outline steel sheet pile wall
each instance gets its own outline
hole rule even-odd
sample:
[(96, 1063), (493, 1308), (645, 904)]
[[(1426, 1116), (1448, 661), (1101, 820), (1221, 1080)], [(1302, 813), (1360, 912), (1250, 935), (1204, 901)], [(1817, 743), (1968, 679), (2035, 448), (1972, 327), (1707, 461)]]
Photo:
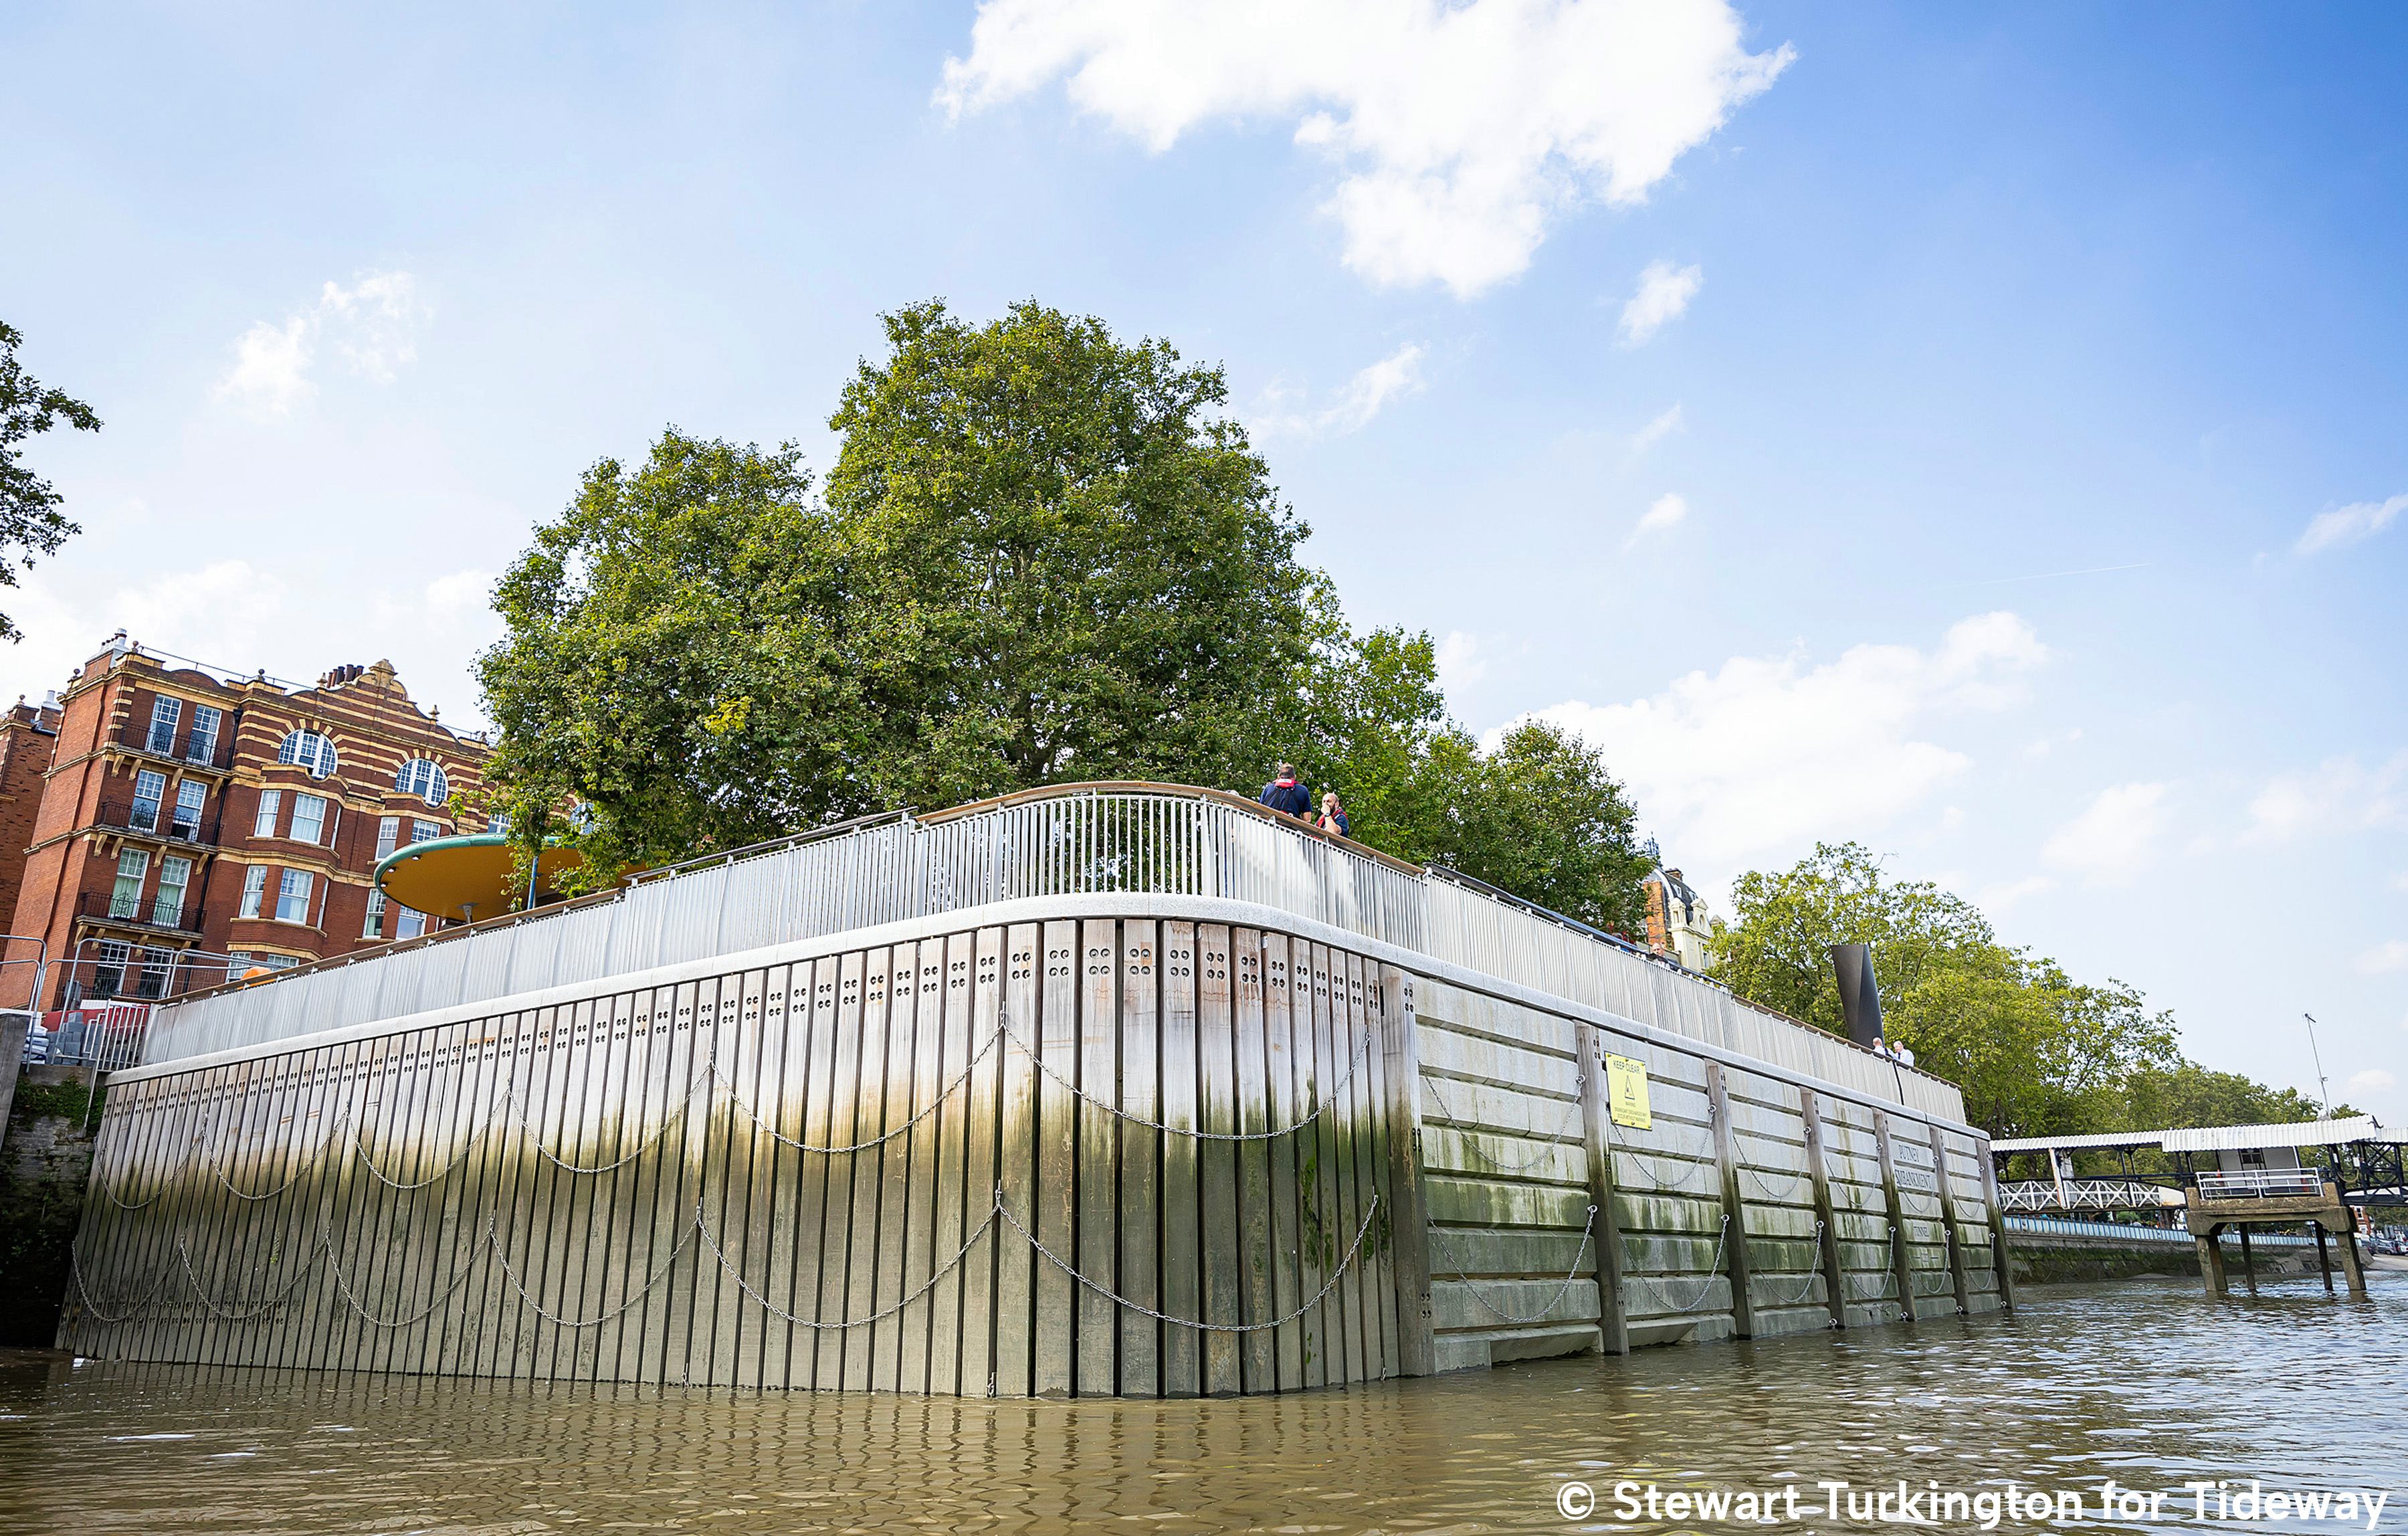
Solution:
[[(1420, 978), (1415, 1001), (1437, 1367), (1448, 1371), (1537, 1356), (1896, 1321), (1901, 1273), (1917, 1298), (1917, 1315), (1994, 1310), (2002, 1300), (1990, 1270), (1992, 1203), (1983, 1190), (1979, 1144), (1962, 1129), (1942, 1126), (1959, 1244), (1948, 1247), (1935, 1183), (1916, 1170), (1931, 1163), (1934, 1125), (1649, 1037)], [(1607, 1053), (1641, 1063), (1647, 1076), (1648, 1126), (1615, 1124), (1601, 1080)], [(1884, 1142), (1902, 1174), (1885, 1178)]]
[(1320, 838), (1299, 824), (1210, 791), (1075, 785), (1017, 802), (969, 808), (922, 821), (896, 820), (643, 883), (609, 901), (364, 954), (261, 984), (180, 1001), (162, 1009), (145, 1059), (156, 1063), (556, 985), (601, 981), (654, 967), (1019, 899), (1108, 893), (1174, 895), (1242, 901), (1436, 957), (1933, 1115), (1961, 1120), (1962, 1098), (1952, 1085), (1875, 1056), (1838, 1038), (1747, 1006), (1712, 983), (1454, 882)]
[[(988, 1395), (1252, 1393), (1393, 1376), (1411, 1360), (1398, 1309), (1389, 1101), (1400, 1037), (1381, 1021), (1399, 989), (1356, 955), (1273, 933), (1189, 923), (1110, 919), (978, 929), (209, 1065), (139, 1074), (113, 1090), (62, 1343), (93, 1357), (490, 1375)], [(767, 876), (713, 920), (771, 932), (777, 883)], [(653, 907), (663, 953), (715, 942), (664, 898)]]

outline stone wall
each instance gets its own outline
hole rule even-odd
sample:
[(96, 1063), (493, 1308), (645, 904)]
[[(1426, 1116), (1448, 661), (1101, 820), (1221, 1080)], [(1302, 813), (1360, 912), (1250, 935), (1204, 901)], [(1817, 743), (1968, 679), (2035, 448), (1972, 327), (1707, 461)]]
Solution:
[(49, 1347), (56, 1331), (62, 1300), (69, 1285), (69, 1251), (79, 1222), (100, 1115), (98, 1105), (88, 1105), (83, 1069), (62, 1066), (28, 1067), (16, 1084), (0, 1142), (0, 1346)]

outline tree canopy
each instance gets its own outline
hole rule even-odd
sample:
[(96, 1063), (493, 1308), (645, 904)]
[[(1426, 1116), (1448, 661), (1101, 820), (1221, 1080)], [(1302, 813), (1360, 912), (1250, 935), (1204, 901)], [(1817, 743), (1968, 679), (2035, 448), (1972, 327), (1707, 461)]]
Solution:
[[(38, 556), (55, 553), (66, 538), (82, 531), (59, 510), (64, 498), (49, 482), (21, 462), (19, 443), (63, 422), (81, 431), (97, 431), (103, 423), (91, 408), (59, 390), (45, 387), (22, 370), (16, 354), (22, 338), (19, 330), (0, 322), (0, 584), (17, 586), (17, 568), (31, 568)], [(0, 613), (0, 638), (21, 641), (22, 633), (9, 617)]]
[(639, 466), (604, 459), (496, 587), (507, 637), (479, 662), (500, 741), (488, 773), (503, 811), (523, 831), (572, 800), (592, 879), (902, 805), (928, 809), (1051, 782), (1149, 778), (1253, 792), (1281, 758), (1346, 797), (1356, 839), (1414, 861), (1440, 863), (1585, 920), (1637, 931), (1645, 863), (1633, 846), (1633, 809), (1595, 750), (1549, 725), (1523, 725), (1486, 753), (1447, 715), (1429, 636), (1398, 628), (1353, 631), (1328, 578), (1297, 559), (1307, 527), (1282, 501), (1240, 426), (1219, 414), (1227, 392), (1220, 369), (1189, 365), (1165, 341), (1118, 342), (1102, 323), (1025, 303), (979, 326), (931, 301), (885, 317), (886, 354), (858, 366), (831, 421), (841, 443), (823, 493), (791, 444), (770, 452), (667, 430)]
[(1836, 1033), (1844, 1033), (1829, 945), (1845, 942), (1872, 943), (1887, 1036), (1912, 1047), (1920, 1066), (1962, 1086), (1969, 1117), (1996, 1136), (2023, 1136), (2120, 1127), (2130, 1109), (2131, 1085), (2144, 1073), (2172, 1069), (2178, 1062), (2172, 1014), (2149, 1011), (2140, 992), (2119, 982), (2078, 983), (2055, 962), (2000, 943), (1989, 922), (1971, 904), (1928, 883), (1888, 880), (1868, 849), (1819, 843), (1814, 854), (1782, 873), (1750, 872), (1733, 886), (1734, 919), (1721, 937), (1715, 973), (1741, 995)]

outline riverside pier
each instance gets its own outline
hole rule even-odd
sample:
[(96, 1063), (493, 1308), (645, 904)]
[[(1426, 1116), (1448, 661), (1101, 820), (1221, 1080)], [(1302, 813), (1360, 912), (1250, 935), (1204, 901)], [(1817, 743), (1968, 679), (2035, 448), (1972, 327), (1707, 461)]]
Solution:
[(886, 816), (661, 871), (623, 889), (193, 996), (159, 1010), (140, 1068), (113, 1075), (58, 1343), (86, 1357), (484, 1376), (994, 1396), (1245, 1395), (1485, 1367), (1504, 1360), (1988, 1312), (2011, 1303), (1991, 1151), (1950, 1084), (1770, 1012), (1584, 926), (1440, 870), (1412, 867), (1213, 790), (1113, 782), (1041, 790), (924, 816)]

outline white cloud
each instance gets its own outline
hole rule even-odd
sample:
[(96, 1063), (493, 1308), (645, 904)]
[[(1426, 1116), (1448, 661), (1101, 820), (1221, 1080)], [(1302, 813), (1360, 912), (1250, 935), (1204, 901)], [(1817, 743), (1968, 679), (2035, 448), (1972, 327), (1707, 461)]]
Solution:
[(1341, 178), (1325, 208), (1342, 226), (1346, 265), (1377, 285), (1441, 282), (1465, 298), (1524, 271), (1554, 219), (1588, 199), (1633, 205), (1792, 61), (1789, 47), (1752, 55), (1742, 46), (1742, 21), (1725, 0), (982, 0), (966, 59), (947, 58), (935, 100), (953, 119), (1039, 91), (1065, 75), (1069, 100), (1161, 153), (1190, 130), (1217, 120), (1295, 121), (1295, 140), (1337, 163)]
[(1636, 347), (1648, 341), (1662, 326), (1682, 314), (1702, 285), (1702, 268), (1695, 265), (1676, 269), (1670, 261), (1659, 260), (1647, 266), (1640, 276), (1638, 287), (1622, 310), (1619, 328), (1625, 346)]
[(492, 590), (497, 579), (494, 572), (470, 567), (429, 581), (425, 591), (425, 604), (429, 616), (437, 622), (450, 623), (486, 612), (490, 610)]
[(2395, 1074), (2381, 1069), (2367, 1069), (2358, 1072), (2349, 1079), (2347, 1086), (2353, 1092), (2365, 1093), (2384, 1091), (2392, 1088), (2396, 1083)]
[(2297, 553), (2307, 554), (2354, 543), (2383, 531), (2408, 505), (2408, 493), (2380, 502), (2355, 503), (2316, 515), (2306, 526), (2295, 546)]
[(2361, 973), (2377, 974), (2408, 969), (2408, 940), (2394, 940), (2369, 949), (2357, 957), (2355, 967)]
[(2156, 841), (2172, 824), (2172, 808), (2166, 803), (2172, 785), (2167, 782), (2132, 782), (2101, 790), (2084, 811), (2049, 840), (2041, 852), (2048, 863), (2086, 874), (2094, 884), (2127, 879), (2150, 860)]
[(2055, 888), (2056, 882), (2046, 876), (2033, 875), (2018, 881), (1986, 887), (1974, 897), (1975, 905), (1992, 918), (2002, 916), (2009, 909), (2028, 897), (2042, 894)]
[(1657, 442), (1684, 427), (1684, 406), (1677, 403), (1649, 422), (1630, 438), (1628, 447), (1633, 459), (1644, 453)]
[(2313, 770), (2298, 770), (2274, 776), (2250, 803), (2251, 825), (2243, 836), (2245, 841), (2268, 845), (2315, 834), (2383, 828), (2408, 828), (2408, 751), (2372, 770), (2362, 768), (2354, 755), (2329, 758)]
[(1655, 500), (1634, 527), (1623, 547), (1627, 550), (1650, 534), (1667, 531), (1684, 521), (1690, 510), (1684, 497), (1677, 494), (1668, 494)]
[(405, 271), (365, 274), (351, 290), (328, 280), (314, 303), (291, 314), (281, 324), (259, 322), (236, 339), (234, 364), (211, 388), (211, 397), (258, 420), (285, 417), (315, 395), (317, 387), (309, 376), (322, 341), (329, 343), (351, 371), (377, 383), (393, 383), (401, 366), (416, 360), (415, 335), (432, 313), (418, 297), (414, 277)]
[(1449, 632), (1439, 646), (1435, 658), (1442, 687), (1449, 690), (1477, 682), (1487, 671), (1487, 661), (1483, 648), (1475, 636), (1459, 630)]
[(2390, 883), (2390, 887), (2395, 890), (2408, 893), (2408, 872), (2404, 872), (2394, 877)]
[(1830, 663), (1810, 668), (1802, 655), (1730, 658), (1717, 672), (1692, 672), (1653, 696), (1603, 707), (1572, 700), (1535, 712), (1598, 745), (1684, 868), (1726, 871), (1763, 855), (1795, 855), (1813, 841), (1871, 836), (1910, 811), (1971, 765), (1966, 754), (1922, 738), (1937, 719), (1958, 710), (1998, 710), (2015, 696), (2013, 679), (2043, 660), (2047, 651), (2021, 618), (2003, 611), (1965, 619), (1930, 653), (1901, 645), (1858, 645)]
[(1420, 366), (1426, 350), (1418, 344), (1411, 344), (1358, 371), (1340, 392), (1336, 404), (1318, 412), (1283, 411), (1279, 408), (1301, 397), (1302, 391), (1280, 381), (1264, 391), (1252, 427), (1260, 436), (1311, 438), (1354, 432), (1367, 426), (1389, 402), (1418, 393), (1425, 387)]

